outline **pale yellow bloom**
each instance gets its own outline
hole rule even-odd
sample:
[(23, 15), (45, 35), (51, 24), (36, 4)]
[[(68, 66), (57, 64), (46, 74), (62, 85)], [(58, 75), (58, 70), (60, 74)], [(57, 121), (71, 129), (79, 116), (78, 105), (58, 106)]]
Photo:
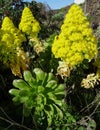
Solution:
[(65, 62), (61, 61), (59, 61), (59, 65), (57, 69), (57, 74), (61, 76), (62, 78), (70, 76), (71, 71), (72, 69), (70, 65)]
[(87, 89), (92, 88), (96, 87), (94, 86), (98, 84), (99, 84), (100, 80), (100, 77), (99, 76), (94, 74), (94, 73), (87, 75), (87, 77), (82, 80), (81, 85), (83, 87)]

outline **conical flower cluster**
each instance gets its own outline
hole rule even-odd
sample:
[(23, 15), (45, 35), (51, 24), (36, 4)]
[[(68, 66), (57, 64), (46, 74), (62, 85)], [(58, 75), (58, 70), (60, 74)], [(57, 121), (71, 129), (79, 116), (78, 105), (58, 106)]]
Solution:
[(20, 44), (25, 41), (26, 41), (26, 39), (22, 33), (21, 33), (19, 29), (16, 28), (12, 21), (9, 17), (5, 17), (3, 20), (1, 30), (5, 31), (4, 32), (4, 36), (3, 34), (2, 41), (8, 42), (6, 43), (11, 44), (15, 44), (19, 46), (19, 44)]
[(4, 64), (10, 67), (12, 71), (13, 74), (18, 76), (21, 77), (21, 70), (25, 70), (27, 67), (27, 62), (29, 59), (26, 55), (26, 54), (23, 50), (21, 46), (22, 45), (21, 43), (27, 40), (26, 39), (25, 37), (18, 28), (15, 27), (12, 21), (13, 20), (11, 20), (7, 17), (6, 16), (3, 20), (0, 32), (0, 61)]
[(90, 60), (94, 58), (96, 56), (97, 52), (97, 41), (94, 35), (93, 34), (92, 30), (89, 26), (89, 23), (80, 6), (76, 4), (73, 4), (69, 10), (65, 18), (64, 23), (61, 28), (61, 34), (60, 32), (59, 36), (56, 36), (54, 42), (52, 46), (52, 51), (56, 58), (60, 58), (65, 62), (66, 62), (72, 66), (78, 65), (78, 64), (82, 63), (84, 59)]
[(38, 34), (40, 30), (40, 26), (39, 23), (34, 17), (31, 11), (28, 7), (25, 7), (22, 13), (21, 21), (19, 25), (19, 29), (23, 31), (21, 32), (23, 32), (30, 36), (31, 37), (37, 37)]

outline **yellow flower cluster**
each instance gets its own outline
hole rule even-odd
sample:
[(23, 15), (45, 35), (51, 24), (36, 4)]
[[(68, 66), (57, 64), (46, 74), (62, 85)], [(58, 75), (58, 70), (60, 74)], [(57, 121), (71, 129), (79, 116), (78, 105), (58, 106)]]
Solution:
[[(29, 60), (25, 53), (21, 47), (21, 43), (25, 41), (26, 41), (26, 39), (24, 35), (22, 34), (20, 30), (15, 27), (12, 21), (13, 20), (11, 20), (7, 17), (6, 16), (3, 20), (0, 32), (0, 61), (4, 62), (2, 63), (10, 67), (12, 71), (13, 74), (18, 76), (21, 77), (21, 70), (23, 70), (27, 68), (26, 64), (27, 60)], [(19, 55), (20, 53), (20, 57)]]
[[(34, 17), (32, 13), (28, 7), (25, 7), (22, 13), (22, 16), (21, 21), (19, 25), (19, 29), (15, 27), (12, 21), (12, 20), (9, 19), (9, 17), (5, 17), (2, 22), (2, 25), (0, 31), (0, 61), (4, 64), (10, 67), (12, 71), (13, 74), (18, 76), (21, 77), (21, 71), (26, 69), (28, 64), (29, 64), (29, 58), (23, 50), (22, 45), (21, 43), (27, 40), (24, 34), (22, 34), (22, 32), (27, 34), (30, 38), (34, 38), (38, 40), (37, 35), (40, 29), (39, 23), (37, 21)], [(35, 48), (39, 48), (39, 49), (41, 48), (37, 47)]]
[(97, 52), (97, 41), (94, 35), (93, 34), (92, 30), (89, 26), (89, 23), (87, 19), (79, 5), (75, 4), (73, 4), (69, 10), (65, 18), (64, 23), (61, 28), (61, 34), (60, 32), (59, 36), (56, 36), (54, 42), (52, 46), (52, 51), (56, 58), (60, 58), (64, 61), (73, 66), (80, 64), (85, 59), (91, 60), (92, 59), (96, 56)]
[(23, 31), (22, 32), (26, 33), (28, 35), (32, 38), (33, 37), (37, 37), (38, 34), (40, 30), (40, 26), (39, 23), (34, 17), (31, 11), (28, 7), (25, 7), (22, 13), (21, 21), (19, 25), (19, 29)]
[(22, 42), (26, 41), (26, 39), (24, 35), (22, 34), (20, 30), (15, 27), (12, 21), (12, 19), (11, 21), (9, 17), (5, 17), (3, 20), (1, 30), (5, 31), (4, 32), (4, 34), (2, 38), (2, 41), (5, 41), (8, 45), (9, 47), (9, 44), (13, 46), (15, 44), (17, 46), (19, 46)]

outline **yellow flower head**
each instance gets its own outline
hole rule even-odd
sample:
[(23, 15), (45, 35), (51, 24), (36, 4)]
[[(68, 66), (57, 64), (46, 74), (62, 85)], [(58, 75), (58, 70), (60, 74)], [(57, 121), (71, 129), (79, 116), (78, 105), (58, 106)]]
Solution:
[(31, 37), (36, 37), (38, 34), (40, 30), (40, 26), (38, 22), (34, 17), (31, 11), (28, 7), (25, 7), (22, 13), (21, 21), (19, 25), (19, 29), (23, 31), (21, 32), (23, 32), (30, 36)]
[(11, 33), (11, 29), (14, 29), (15, 27), (13, 23), (9, 18), (10, 17), (5, 17), (3, 20), (1, 29), (6, 31), (10, 31)]
[(16, 28), (11, 20), (7, 17), (5, 17), (2, 23), (2, 26), (0, 32), (1, 36), (0, 34), (0, 55), (1, 53), (0, 57), (0, 61), (4, 64), (11, 68), (13, 74), (21, 77), (21, 70), (25, 70), (27, 67), (27, 60), (28, 58), (23, 50), (21, 46), (21, 43), (24, 41), (26, 41), (26, 39), (19, 29)]
[(97, 52), (97, 41), (94, 35), (92, 30), (89, 26), (89, 23), (80, 6), (76, 4), (73, 4), (69, 10), (65, 18), (64, 23), (61, 28), (61, 32), (57, 38), (56, 36), (54, 42), (52, 46), (52, 51), (56, 58), (60, 58), (64, 61), (73, 66), (77, 65), (83, 62), (84, 59), (86, 59), (90, 60), (94, 58), (96, 56)]
[[(9, 44), (13, 43), (14, 44), (18, 44), (18, 45), (25, 41), (26, 41), (26, 39), (22, 33), (21, 34), (20, 30), (15, 27), (12, 21), (9, 17), (5, 17), (3, 20), (2, 24), (1, 29), (2, 30), (5, 32), (3, 38), (3, 41), (6, 41), (11, 43)], [(9, 38), (12, 40), (12, 42), (8, 40), (10, 39), (7, 40), (5, 34), (6, 32), (6, 35), (10, 35), (8, 36), (12, 38)]]

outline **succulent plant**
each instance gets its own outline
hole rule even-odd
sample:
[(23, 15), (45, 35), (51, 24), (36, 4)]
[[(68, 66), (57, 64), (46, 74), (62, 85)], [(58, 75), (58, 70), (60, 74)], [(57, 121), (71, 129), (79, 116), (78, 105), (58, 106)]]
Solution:
[(64, 100), (63, 102), (64, 96), (64, 88), (65, 90), (64, 84), (58, 84), (56, 79), (53, 75), (52, 73), (48, 73), (44, 72), (40, 69), (39, 68), (35, 68), (32, 73), (29, 71), (24, 71), (23, 78), (24, 76), (24, 79), (20, 79), (16, 80), (13, 81), (13, 85), (16, 87), (12, 89), (9, 92), (10, 94), (14, 96), (13, 99), (13, 101), (19, 103), (24, 104), (25, 107), (29, 110), (34, 110), (33, 116), (34, 115), (39, 117), (41, 114), (41, 112), (45, 114), (43, 115), (46, 115), (46, 118), (49, 126), (50, 125), (51, 125), (53, 117), (56, 115), (57, 115), (57, 118), (62, 119), (63, 117), (63, 108), (61, 108), (64, 104)]

